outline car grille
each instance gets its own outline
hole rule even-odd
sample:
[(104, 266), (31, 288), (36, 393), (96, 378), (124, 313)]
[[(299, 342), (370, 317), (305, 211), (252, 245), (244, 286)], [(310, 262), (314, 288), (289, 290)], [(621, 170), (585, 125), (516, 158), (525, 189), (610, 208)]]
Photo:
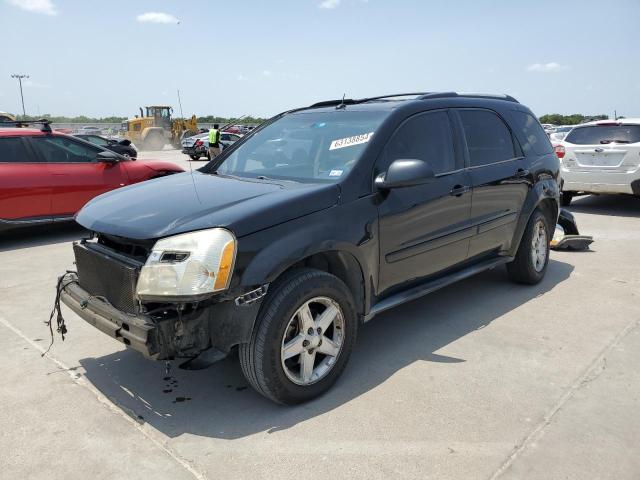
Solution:
[(82, 242), (74, 244), (74, 251), (79, 283), (81, 287), (94, 296), (104, 298), (114, 307), (127, 313), (137, 313), (137, 304), (135, 292), (138, 276), (142, 263), (136, 261), (114, 252), (99, 244)]

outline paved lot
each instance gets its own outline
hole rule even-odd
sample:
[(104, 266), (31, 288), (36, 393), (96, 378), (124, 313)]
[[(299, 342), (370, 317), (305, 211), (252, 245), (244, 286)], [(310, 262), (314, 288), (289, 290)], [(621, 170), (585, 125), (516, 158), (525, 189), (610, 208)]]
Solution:
[[(147, 361), (91, 327), (65, 309), (70, 334), (64, 343), (57, 338), (48, 356), (40, 357), (50, 341), (45, 324), (53, 302), (55, 277), (73, 264), (70, 242), (84, 234), (78, 227), (66, 226), (17, 232), (0, 238), (0, 415), (0, 478), (69, 479), (311, 478), (528, 479), (640, 478), (640, 274), (640, 199), (605, 196), (578, 198), (572, 208), (582, 232), (596, 237), (592, 252), (553, 253), (545, 281), (533, 288), (509, 284), (503, 269), (488, 272), (382, 315), (362, 329), (356, 352), (336, 387), (321, 399), (295, 408), (273, 406), (248, 388), (234, 357), (201, 372), (174, 371), (178, 384), (166, 387), (164, 366)], [(185, 160), (174, 150), (144, 154), (149, 158)]]

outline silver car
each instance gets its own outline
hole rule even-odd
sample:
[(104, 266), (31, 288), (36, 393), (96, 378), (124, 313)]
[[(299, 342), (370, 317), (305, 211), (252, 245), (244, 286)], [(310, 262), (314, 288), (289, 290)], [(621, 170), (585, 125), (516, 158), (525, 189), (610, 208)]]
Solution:
[[(203, 156), (209, 158), (209, 149), (208, 132), (188, 137), (182, 140), (182, 153), (186, 154), (193, 160), (198, 160)], [(243, 135), (225, 132), (221, 132), (220, 137), (221, 151), (230, 146), (241, 138)]]

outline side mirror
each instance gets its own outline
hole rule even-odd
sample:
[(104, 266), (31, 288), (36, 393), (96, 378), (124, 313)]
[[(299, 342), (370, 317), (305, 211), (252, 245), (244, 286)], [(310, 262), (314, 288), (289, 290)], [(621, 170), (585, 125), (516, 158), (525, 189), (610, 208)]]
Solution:
[(98, 162), (107, 163), (114, 163), (119, 162), (120, 158), (115, 152), (107, 151), (102, 151), (102, 152), (97, 153), (96, 158)]
[(131, 145), (131, 141), (127, 139), (125, 139), (118, 142), (114, 141), (114, 143), (119, 143), (120, 145), (127, 146)]
[(417, 159), (399, 159), (392, 162), (386, 173), (380, 174), (375, 180), (375, 184), (378, 189), (387, 189), (413, 186), (427, 183), (436, 177), (433, 170), (427, 162)]

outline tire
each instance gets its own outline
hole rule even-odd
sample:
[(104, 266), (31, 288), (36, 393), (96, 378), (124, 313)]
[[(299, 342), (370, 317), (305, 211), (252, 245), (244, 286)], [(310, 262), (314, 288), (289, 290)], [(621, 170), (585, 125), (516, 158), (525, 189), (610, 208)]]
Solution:
[[(320, 396), (333, 385), (345, 368), (356, 341), (358, 325), (358, 319), (352, 296), (346, 285), (338, 278), (326, 272), (305, 268), (290, 271), (273, 283), (268, 295), (259, 312), (250, 342), (239, 346), (240, 365), (245, 377), (256, 391), (274, 402), (287, 405), (299, 404)], [(324, 324), (320, 320), (324, 311), (326, 320), (333, 317), (332, 323), (320, 334), (316, 331), (309, 335), (312, 330)], [(289, 345), (290, 358), (285, 359), (285, 345)], [(322, 351), (334, 351), (335, 355), (326, 355)], [(298, 312), (308, 312), (312, 316), (308, 317)], [(315, 326), (308, 330), (305, 325)], [(310, 366), (303, 371), (303, 365)]]
[[(514, 260), (506, 265), (509, 278), (514, 282), (533, 285), (539, 283), (545, 275), (548, 264), (552, 231), (548, 220), (539, 209), (536, 209), (531, 216), (527, 225)], [(540, 237), (540, 224), (544, 230), (543, 232), (544, 239)], [(534, 256), (534, 252), (540, 253)]]
[(158, 134), (153, 134), (145, 140), (145, 149), (154, 151), (161, 150), (164, 146), (164, 139)]
[(190, 158), (194, 161), (195, 161), (199, 160), (200, 156), (198, 155), (190, 155)]
[(562, 191), (560, 200), (561, 206), (565, 207), (570, 205), (572, 200), (574, 196), (574, 192), (563, 192)]

